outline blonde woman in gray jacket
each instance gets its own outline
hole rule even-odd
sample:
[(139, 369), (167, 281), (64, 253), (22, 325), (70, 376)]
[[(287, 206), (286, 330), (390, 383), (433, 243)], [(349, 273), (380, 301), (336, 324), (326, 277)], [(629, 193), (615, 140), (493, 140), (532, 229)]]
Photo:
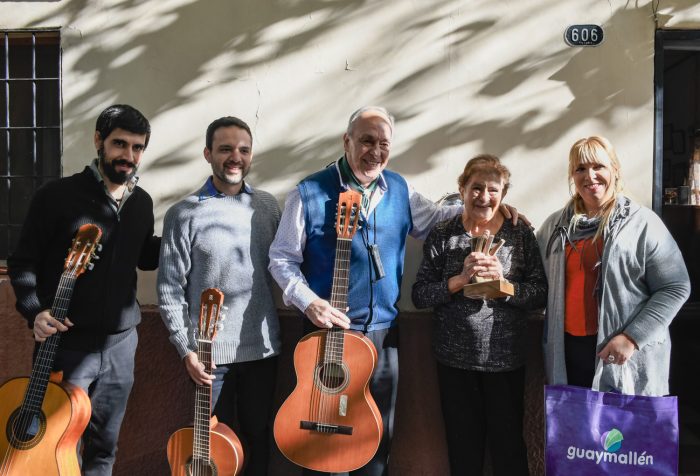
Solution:
[(570, 150), (568, 176), (575, 190), (568, 204), (548, 218), (537, 233), (549, 286), (544, 338), (545, 370), (548, 383), (577, 385), (604, 391), (616, 390), (641, 395), (667, 395), (671, 345), (668, 326), (690, 294), (689, 278), (682, 256), (674, 240), (658, 216), (650, 210), (633, 202), (622, 194), (619, 162), (613, 146), (603, 137), (593, 136), (578, 140)]

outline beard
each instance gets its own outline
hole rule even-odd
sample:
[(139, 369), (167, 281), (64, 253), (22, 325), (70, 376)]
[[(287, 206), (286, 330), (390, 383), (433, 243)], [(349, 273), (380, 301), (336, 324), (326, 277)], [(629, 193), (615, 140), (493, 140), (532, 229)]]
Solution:
[(224, 183), (232, 185), (239, 185), (248, 174), (250, 170), (250, 165), (247, 167), (244, 166), (240, 173), (234, 176), (226, 174), (223, 166), (217, 170), (213, 168), (213, 174), (220, 180)]
[[(98, 148), (98, 156), (100, 165), (107, 178), (113, 183), (119, 185), (123, 185), (135, 177), (138, 167), (127, 160), (119, 159), (115, 159), (111, 161), (106, 160), (103, 147)], [(131, 172), (121, 172), (116, 170), (116, 165), (133, 165)]]

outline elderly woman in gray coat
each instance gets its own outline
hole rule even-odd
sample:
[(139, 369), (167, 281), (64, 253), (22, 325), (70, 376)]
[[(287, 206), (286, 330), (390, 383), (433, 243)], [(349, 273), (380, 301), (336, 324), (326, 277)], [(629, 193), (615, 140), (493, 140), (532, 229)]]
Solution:
[(604, 391), (615, 390), (642, 395), (667, 395), (671, 345), (668, 326), (690, 294), (689, 278), (682, 256), (674, 240), (658, 216), (650, 210), (635, 203), (621, 193), (620, 165), (613, 147), (606, 138), (593, 136), (578, 141), (572, 146), (569, 157), (569, 180), (574, 184), (575, 192), (571, 201), (547, 219), (537, 234), (549, 285), (545, 330), (545, 372), (549, 384), (573, 384)]

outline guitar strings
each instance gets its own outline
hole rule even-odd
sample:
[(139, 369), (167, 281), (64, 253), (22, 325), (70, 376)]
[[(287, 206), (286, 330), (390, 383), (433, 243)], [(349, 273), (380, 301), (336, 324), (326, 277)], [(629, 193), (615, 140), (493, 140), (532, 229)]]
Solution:
[[(192, 476), (199, 476), (205, 474), (209, 464), (210, 455), (209, 426), (211, 415), (211, 406), (212, 390), (211, 386), (197, 384), (196, 392), (193, 451), (192, 470)], [(200, 328), (200, 335), (197, 341), (198, 345), (197, 353), (199, 361), (203, 363), (207, 372), (211, 374), (211, 342), (202, 338)], [(201, 307), (200, 312), (205, 314), (205, 308)], [(203, 321), (200, 316), (200, 323), (209, 321)]]
[[(343, 301), (347, 302), (343, 297), (342, 289), (347, 287), (347, 254), (351, 240), (337, 237), (336, 252), (333, 274), (331, 305), (342, 312), (345, 312)], [(336, 327), (327, 330), (326, 352), (324, 356), (324, 383), (328, 389), (336, 388), (336, 381), (334, 367), (337, 363), (337, 336), (343, 330)], [(333, 422), (332, 414), (334, 406), (333, 397), (328, 392), (324, 392), (322, 396), (323, 401), (322, 416), (321, 422), (328, 424)], [(352, 210), (347, 209), (348, 203), (339, 203), (339, 216), (343, 227), (352, 223), (345, 223), (343, 219), (351, 219)], [(329, 427), (324, 426), (322, 431), (329, 431)]]
[[(338, 393), (343, 382), (345, 370), (343, 366), (343, 344), (344, 332), (342, 328), (334, 327), (326, 331), (326, 352), (324, 356), (324, 383), (331, 392), (320, 392), (321, 403), (319, 413), (322, 418), (318, 418), (317, 421), (331, 425), (336, 421), (335, 414), (340, 412)], [(332, 285), (331, 305), (342, 312), (346, 312), (349, 275), (349, 267), (353, 232), (349, 238), (338, 238), (337, 242)], [(359, 215), (358, 203), (341, 203), (339, 207), (338, 216), (348, 219), (348, 223), (341, 223), (347, 230), (355, 229)], [(330, 426), (322, 426), (323, 431), (332, 431)]]
[[(339, 266), (346, 270), (343, 276), (339, 276), (339, 288), (337, 292), (340, 307), (343, 312), (346, 312), (347, 302), (347, 296), (351, 247), (351, 241), (349, 240), (343, 244), (339, 254)], [(343, 382), (344, 376), (343, 362), (344, 334), (343, 329), (338, 328), (334, 337), (333, 358), (337, 367), (335, 368), (336, 372), (333, 376), (333, 388), (339, 389)], [(338, 406), (339, 397), (336, 391), (333, 398), (333, 407), (335, 412), (339, 411)]]
[[(337, 391), (343, 383), (344, 375), (344, 370), (342, 366), (343, 358), (343, 342), (344, 332), (342, 328), (334, 327), (326, 331), (326, 342), (323, 363), (323, 374), (320, 383), (326, 387), (326, 391), (319, 390), (319, 404), (316, 421), (330, 425), (336, 421), (335, 414), (339, 411), (338, 406), (339, 399)], [(338, 238), (337, 242), (332, 291), (331, 305), (345, 313), (347, 298), (349, 260), (351, 249), (351, 240)], [(330, 426), (322, 426), (318, 431), (331, 431)]]
[[(23, 433), (28, 429), (34, 414), (40, 414), (48, 383), (48, 378), (53, 362), (61, 333), (57, 332), (40, 344), (36, 359), (20, 409), (18, 420), (12, 424), (13, 429), (20, 429)], [(75, 266), (62, 274), (59, 283), (58, 288), (51, 311), (52, 315), (62, 323), (65, 319), (67, 309), (77, 277)], [(14, 431), (10, 431), (8, 437), (8, 446), (0, 466), (0, 475), (5, 475), (9, 473), (16, 447), (22, 444), (17, 437)]]

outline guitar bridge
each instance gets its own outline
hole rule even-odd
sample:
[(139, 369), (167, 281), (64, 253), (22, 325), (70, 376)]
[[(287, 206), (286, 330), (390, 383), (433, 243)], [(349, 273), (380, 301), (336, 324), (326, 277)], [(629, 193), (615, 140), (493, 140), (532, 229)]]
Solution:
[(352, 435), (353, 429), (351, 426), (339, 425), (318, 422), (306, 421), (302, 420), (300, 423), (300, 427), (301, 429), (313, 431), (321, 433), (327, 433), (347, 435)]

